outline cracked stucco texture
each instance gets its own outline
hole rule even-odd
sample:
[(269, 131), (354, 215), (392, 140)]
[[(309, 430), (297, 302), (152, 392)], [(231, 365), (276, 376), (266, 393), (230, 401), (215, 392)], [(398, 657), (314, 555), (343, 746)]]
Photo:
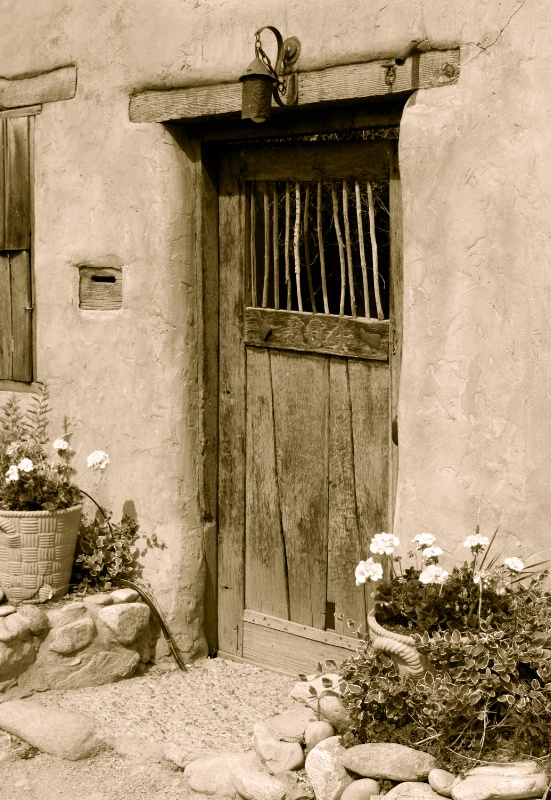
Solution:
[[(83, 487), (119, 515), (126, 503), (134, 504), (144, 538), (155, 532), (165, 548), (150, 548), (143, 558), (145, 569), (182, 647), (190, 656), (204, 653), (201, 624), (204, 571), (198, 488), (196, 293), (194, 250), (193, 164), (163, 125), (129, 123), (128, 98), (135, 90), (235, 79), (251, 59), (254, 29), (269, 23), (302, 41), (302, 69), (384, 57), (400, 51), (411, 39), (422, 39), (427, 47), (463, 49), (460, 82), (450, 87), (418, 92), (404, 108), (400, 145), (404, 214), (404, 350), (399, 413), (400, 449), (396, 532), (406, 536), (430, 529), (449, 550), (479, 521), (485, 533), (499, 522), (511, 548), (528, 552), (549, 546), (551, 413), (550, 408), (551, 329), (549, 312), (551, 228), (550, 90), (551, 8), (546, 0), (392, 0), (340, 0), (337, 14), (334, 0), (93, 0), (83, 4), (63, 0), (0, 0), (0, 75), (9, 78), (75, 63), (79, 73), (75, 99), (46, 105), (35, 121), (35, 280), (38, 379), (49, 381), (57, 426), (65, 413), (73, 425), (78, 470), (91, 450), (103, 448), (112, 456), (108, 472), (84, 478)], [(123, 267), (123, 310), (97, 313), (78, 309), (78, 264)]]

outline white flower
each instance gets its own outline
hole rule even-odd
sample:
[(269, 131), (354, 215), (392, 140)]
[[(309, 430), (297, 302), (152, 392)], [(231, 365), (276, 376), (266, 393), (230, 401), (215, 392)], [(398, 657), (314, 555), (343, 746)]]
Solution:
[(443, 554), (443, 550), (437, 546), (432, 546), (430, 547), (423, 548), (422, 557), (425, 561), (426, 560), (437, 558)]
[(473, 578), (473, 582), (478, 585), (482, 581), (486, 578), (486, 573), (484, 572), (479, 572), (474, 574)]
[(488, 537), (482, 536), (478, 534), (468, 536), (464, 542), (462, 546), (470, 548), (472, 552), (473, 551), (482, 549), (488, 546), (490, 542)]
[(424, 571), (419, 576), (419, 581), (424, 584), (430, 584), (434, 583), (443, 584), (449, 574), (449, 573), (439, 566), (434, 564), (426, 567)]
[(52, 445), (53, 448), (58, 451), (63, 450), (67, 450), (68, 448), (68, 443), (64, 438), (60, 437), (55, 440)]
[(14, 455), (19, 447), (19, 443), (18, 442), (14, 442), (8, 446), (5, 451), (7, 455)]
[(393, 553), (395, 547), (399, 545), (399, 539), (392, 534), (383, 532), (379, 534), (374, 535), (370, 544), (370, 549), (372, 553), (383, 555), (383, 554), (390, 555)]
[(27, 458), (23, 458), (17, 466), (18, 470), (24, 472), (29, 473), (34, 469), (34, 465), (31, 459)]
[(15, 481), (19, 480), (19, 472), (17, 466), (13, 465), (9, 467), (9, 468), (5, 475), (6, 475), (6, 479), (9, 481)]
[(381, 580), (383, 576), (383, 570), (382, 565), (374, 561), (371, 557), (364, 561), (360, 561), (355, 570), (356, 585), (358, 586), (364, 583), (368, 580), (374, 581)]
[(435, 537), (429, 533), (424, 532), (415, 536), (412, 540), (413, 542), (417, 543), (422, 547), (429, 547), (433, 545), (435, 541)]
[(87, 464), (88, 468), (91, 468), (103, 470), (110, 462), (108, 454), (102, 451), (95, 451), (89, 455), (87, 459)]
[(511, 571), (516, 572), (521, 572), (525, 566), (523, 562), (520, 558), (516, 557), (510, 557), (505, 559), (504, 560), (504, 565), (508, 567)]

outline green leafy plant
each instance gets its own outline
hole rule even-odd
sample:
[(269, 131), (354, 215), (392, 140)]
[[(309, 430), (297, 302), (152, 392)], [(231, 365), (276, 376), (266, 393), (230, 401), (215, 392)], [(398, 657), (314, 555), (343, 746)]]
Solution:
[[(437, 563), (443, 551), (434, 546), (434, 537), (424, 533), (415, 538), (422, 555), (423, 568), (394, 572), (386, 582), (373, 559), (360, 563), (356, 571), (357, 584), (374, 579), (379, 585), (375, 598), (378, 622), (410, 635), (420, 655), (425, 657), (429, 666), (423, 676), (401, 675), (391, 655), (373, 648), (367, 635), (359, 632), (358, 653), (341, 665), (341, 697), (351, 720), (347, 743), (380, 740), (401, 742), (406, 730), (411, 744), (436, 755), (449, 765), (451, 751), (458, 758), (478, 759), (501, 748), (514, 757), (524, 754), (541, 757), (548, 756), (551, 714), (551, 594), (545, 587), (548, 571), (538, 572), (514, 556), (498, 564), (499, 557), (488, 557), (493, 541), (476, 533), (464, 542), (471, 552), (471, 561), (447, 572)], [(396, 542), (374, 538), (378, 554), (391, 557)]]
[[(70, 462), (73, 452), (69, 445), (70, 432), (65, 431), (51, 443), (48, 438), (49, 396), (47, 386), (43, 385), (38, 394), (29, 396), (26, 408), (22, 409), (18, 398), (14, 395), (9, 397), (0, 410), (0, 509), (12, 511), (30, 511), (41, 510), (52, 511), (71, 507), (81, 502), (83, 493), (72, 478), (74, 471)], [(109, 462), (109, 457), (102, 451), (96, 451), (88, 456), (87, 468), (102, 470)]]
[(76, 591), (99, 590), (109, 590), (119, 578), (136, 578), (140, 572), (137, 560), (139, 552), (135, 545), (139, 527), (137, 521), (124, 513), (119, 523), (111, 522), (111, 514), (100, 513), (93, 520), (84, 520), (81, 524), (77, 541), (71, 583)]

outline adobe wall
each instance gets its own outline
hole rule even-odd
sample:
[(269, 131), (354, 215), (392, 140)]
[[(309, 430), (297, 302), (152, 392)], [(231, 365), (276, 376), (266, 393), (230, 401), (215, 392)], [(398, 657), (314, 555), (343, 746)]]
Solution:
[[(86, 478), (85, 488), (120, 515), (125, 502), (134, 504), (144, 537), (154, 532), (167, 547), (150, 549), (144, 557), (145, 572), (183, 648), (190, 656), (205, 652), (201, 630), (203, 567), (197, 480), (197, 366), (191, 165), (162, 125), (129, 123), (128, 98), (135, 90), (235, 79), (252, 58), (254, 29), (268, 23), (302, 40), (302, 69), (393, 55), (413, 38), (425, 38), (433, 48), (462, 46), (462, 73), (456, 86), (418, 92), (404, 111), (400, 149), (404, 202), (405, 337), (399, 424), (401, 453), (396, 531), (408, 535), (423, 530), (447, 534), (449, 545), (473, 530), (479, 510), (483, 531), (490, 531), (504, 511), (502, 527), (534, 550), (551, 545), (548, 529), (551, 415), (549, 411), (550, 333), (546, 256), (551, 248), (549, 94), (551, 8), (546, 0), (466, 0), (395, 0), (387, 5), (365, 0), (334, 0), (248, 0), (236, 3), (219, 0), (90, 0), (86, 4), (59, 0), (0, 0), (0, 15), (11, 23), (0, 27), (0, 76), (15, 77), (73, 63), (79, 71), (76, 98), (44, 106), (35, 126), (35, 257), (38, 378), (49, 380), (58, 424), (66, 413), (74, 422), (79, 465), (93, 449), (106, 449), (113, 463), (99, 479)], [(78, 310), (78, 264), (122, 266), (124, 303), (121, 311), (99, 312)]]

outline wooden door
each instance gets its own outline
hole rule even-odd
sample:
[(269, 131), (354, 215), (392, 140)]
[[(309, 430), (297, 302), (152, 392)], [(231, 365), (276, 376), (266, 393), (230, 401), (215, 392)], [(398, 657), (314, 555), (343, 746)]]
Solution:
[(290, 672), (313, 670), (320, 660), (345, 658), (357, 643), (348, 620), (365, 630), (370, 598), (365, 588), (355, 586), (354, 569), (359, 560), (368, 556), (371, 535), (389, 529), (392, 500), (391, 423), (393, 398), (390, 351), (397, 349), (398, 336), (391, 324), (397, 255), (397, 175), (392, 142), (355, 142), (287, 143), (231, 149), (222, 161), (220, 178), (219, 483), (219, 651)]

